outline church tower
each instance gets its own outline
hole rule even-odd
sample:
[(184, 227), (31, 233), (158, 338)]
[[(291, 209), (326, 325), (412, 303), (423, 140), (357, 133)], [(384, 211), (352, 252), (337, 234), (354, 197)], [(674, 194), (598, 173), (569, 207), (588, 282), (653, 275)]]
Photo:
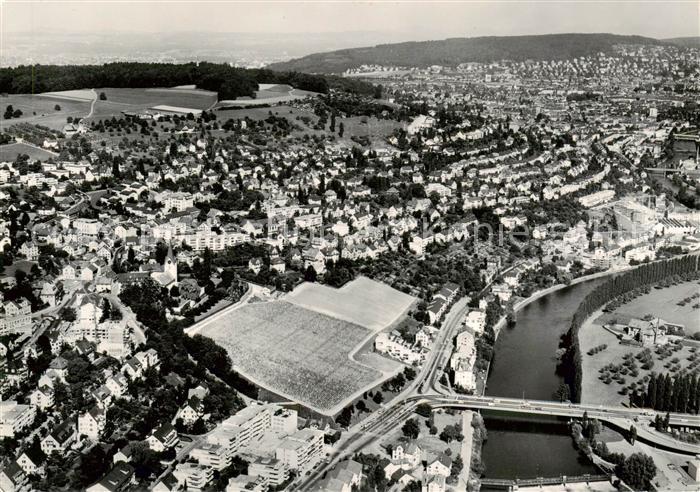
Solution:
[(179, 283), (178, 282), (178, 278), (177, 261), (173, 254), (172, 247), (169, 245), (168, 251), (164, 261), (163, 272), (168, 275), (173, 279), (175, 284)]

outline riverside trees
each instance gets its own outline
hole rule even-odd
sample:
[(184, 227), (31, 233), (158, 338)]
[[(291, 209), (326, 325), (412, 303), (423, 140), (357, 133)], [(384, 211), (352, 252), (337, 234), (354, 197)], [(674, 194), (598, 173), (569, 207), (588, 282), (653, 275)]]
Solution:
[(653, 285), (668, 278), (677, 276), (678, 279), (689, 279), (697, 276), (700, 265), (697, 256), (690, 255), (677, 258), (646, 264), (626, 273), (614, 276), (591, 291), (580, 304), (572, 319), (571, 326), (565, 338), (564, 343), (568, 347), (567, 352), (562, 359), (562, 367), (567, 384), (571, 387), (572, 401), (579, 402), (581, 393), (582, 377), (582, 357), (578, 337), (578, 331), (588, 317), (597, 310), (616, 297), (645, 286)]

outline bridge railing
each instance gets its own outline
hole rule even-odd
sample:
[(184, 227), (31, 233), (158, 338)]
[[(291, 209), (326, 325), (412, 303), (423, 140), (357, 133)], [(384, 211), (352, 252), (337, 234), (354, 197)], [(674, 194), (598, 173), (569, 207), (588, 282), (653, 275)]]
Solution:
[(511, 488), (516, 486), (521, 487), (568, 484), (571, 483), (585, 483), (609, 481), (609, 476), (601, 474), (592, 475), (584, 474), (586, 475), (572, 476), (546, 477), (540, 477), (529, 479), (491, 479), (485, 478), (481, 480), (481, 484), (493, 487)]

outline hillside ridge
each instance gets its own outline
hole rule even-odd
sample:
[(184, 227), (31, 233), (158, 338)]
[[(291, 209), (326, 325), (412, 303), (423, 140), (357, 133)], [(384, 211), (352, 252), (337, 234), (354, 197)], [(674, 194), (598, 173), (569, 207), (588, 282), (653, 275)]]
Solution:
[(399, 66), (424, 67), (435, 65), (455, 66), (461, 63), (476, 62), (486, 63), (503, 60), (523, 61), (528, 59), (537, 60), (564, 60), (594, 54), (599, 52), (610, 53), (614, 45), (621, 44), (666, 45), (672, 42), (642, 36), (620, 35), (605, 33), (566, 33), (559, 34), (512, 36), (486, 36), (466, 38), (448, 38), (443, 40), (415, 41), (346, 49), (308, 55), (303, 57), (269, 65), (271, 69), (309, 72), (314, 73), (337, 73), (366, 64), (377, 64)]

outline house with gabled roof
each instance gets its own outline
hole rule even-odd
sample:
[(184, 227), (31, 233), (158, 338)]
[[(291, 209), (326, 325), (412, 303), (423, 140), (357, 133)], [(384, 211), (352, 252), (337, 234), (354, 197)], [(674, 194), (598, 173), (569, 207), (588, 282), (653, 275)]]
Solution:
[(54, 398), (54, 391), (52, 387), (45, 385), (41, 385), (30, 394), (30, 403), (34, 405), (41, 410), (45, 410), (53, 406), (55, 401)]
[(76, 422), (70, 419), (63, 422), (54, 428), (40, 443), (41, 449), (46, 455), (50, 455), (53, 452), (64, 453), (75, 442), (77, 437), (76, 426)]
[(0, 471), (0, 489), (4, 492), (28, 492), (30, 489), (27, 476), (17, 462), (13, 460)]
[(88, 438), (94, 441), (97, 441), (104, 430), (107, 422), (106, 411), (97, 405), (95, 405), (88, 411), (78, 416), (78, 431), (80, 435), (84, 435)]
[(407, 470), (415, 468), (421, 463), (422, 451), (416, 442), (412, 441), (404, 445), (400, 444), (392, 449), (392, 463), (398, 465), (403, 469)]
[(118, 492), (127, 488), (132, 481), (132, 478), (134, 474), (134, 469), (130, 464), (119, 462), (100, 481), (91, 486), (86, 489), (86, 492)]
[(166, 422), (157, 428), (148, 436), (146, 440), (150, 449), (157, 452), (162, 452), (174, 446), (179, 442), (179, 438), (177, 432), (172, 424)]
[(43, 475), (45, 470), (46, 455), (40, 448), (32, 447), (23, 451), (18, 457), (16, 461), (17, 463), (26, 475)]
[(182, 408), (180, 408), (177, 413), (175, 419), (181, 419), (185, 425), (191, 425), (199, 419), (204, 417), (204, 406), (201, 400), (196, 396), (191, 396)]
[(443, 453), (427, 465), (426, 472), (427, 475), (439, 475), (445, 477), (445, 478), (450, 476), (452, 465), (452, 459), (448, 456)]

